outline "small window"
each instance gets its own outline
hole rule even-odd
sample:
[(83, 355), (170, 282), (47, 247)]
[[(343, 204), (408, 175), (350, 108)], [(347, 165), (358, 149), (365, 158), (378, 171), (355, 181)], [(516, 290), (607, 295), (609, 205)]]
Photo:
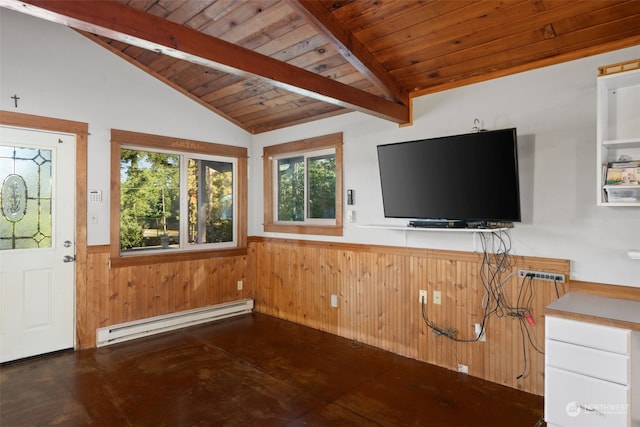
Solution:
[(170, 138), (113, 130), (112, 135), (112, 154), (117, 159), (112, 164), (112, 187), (117, 193), (112, 193), (112, 212), (118, 212), (119, 222), (112, 228), (112, 249), (116, 239), (117, 248), (112, 250), (112, 256), (155, 255), (170, 252), (237, 248), (246, 245), (246, 225), (238, 222), (246, 216), (238, 213), (246, 204), (246, 189), (238, 183), (246, 183), (246, 179), (241, 179), (241, 175), (246, 173), (246, 149), (194, 141), (174, 140)]
[(342, 174), (342, 134), (335, 134), (322, 137), (288, 143), (264, 148), (265, 178), (265, 231), (270, 231), (311, 234), (342, 235)]

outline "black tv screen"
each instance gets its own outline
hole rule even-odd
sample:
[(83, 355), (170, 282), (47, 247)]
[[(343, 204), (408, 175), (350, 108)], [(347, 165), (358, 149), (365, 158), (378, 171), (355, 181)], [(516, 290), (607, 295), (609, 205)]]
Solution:
[(435, 220), (466, 221), (521, 221), (516, 128), (511, 128), (382, 145), (377, 146), (385, 217)]

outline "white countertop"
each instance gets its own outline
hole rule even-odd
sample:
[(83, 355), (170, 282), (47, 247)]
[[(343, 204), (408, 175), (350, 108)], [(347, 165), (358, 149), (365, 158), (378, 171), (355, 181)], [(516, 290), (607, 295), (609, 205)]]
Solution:
[(640, 301), (605, 297), (590, 294), (574, 292), (570, 292), (548, 305), (545, 310), (545, 314), (550, 315), (558, 315), (563, 317), (572, 318), (603, 324), (627, 328), (640, 331)]

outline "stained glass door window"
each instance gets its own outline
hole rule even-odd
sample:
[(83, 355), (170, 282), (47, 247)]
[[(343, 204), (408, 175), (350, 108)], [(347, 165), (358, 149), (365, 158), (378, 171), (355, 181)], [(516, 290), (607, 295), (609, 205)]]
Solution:
[(52, 247), (52, 164), (53, 150), (45, 149), (0, 144), (0, 250), (41, 248)]

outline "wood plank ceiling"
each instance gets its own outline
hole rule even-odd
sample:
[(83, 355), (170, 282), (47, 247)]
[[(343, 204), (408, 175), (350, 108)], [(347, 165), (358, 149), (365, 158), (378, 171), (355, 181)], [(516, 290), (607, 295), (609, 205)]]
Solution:
[(421, 95), (612, 50), (640, 44), (640, 1), (544, 0), (475, 1), (451, 0), (128, 0), (110, 1), (0, 0), (2, 6), (68, 25), (218, 114), (254, 134), (357, 110), (403, 124), (411, 122), (410, 99)]

